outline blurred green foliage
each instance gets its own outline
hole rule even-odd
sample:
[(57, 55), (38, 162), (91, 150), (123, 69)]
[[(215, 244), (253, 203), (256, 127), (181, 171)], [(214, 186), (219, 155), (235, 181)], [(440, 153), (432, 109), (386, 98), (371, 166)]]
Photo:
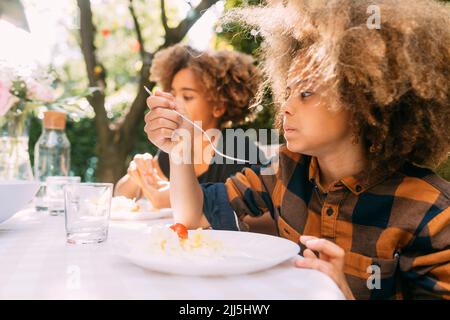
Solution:
[[(216, 46), (221, 46), (221, 40), (225, 40), (226, 44), (233, 46), (232, 47), (236, 50), (257, 56), (258, 54), (258, 50), (261, 44), (262, 38), (257, 35), (252, 34), (252, 30), (248, 28), (244, 28), (238, 23), (227, 23), (220, 26), (217, 30), (217, 41)], [(244, 6), (249, 5), (260, 5), (266, 2), (262, 0), (227, 0), (225, 4), (225, 12), (230, 9)]]

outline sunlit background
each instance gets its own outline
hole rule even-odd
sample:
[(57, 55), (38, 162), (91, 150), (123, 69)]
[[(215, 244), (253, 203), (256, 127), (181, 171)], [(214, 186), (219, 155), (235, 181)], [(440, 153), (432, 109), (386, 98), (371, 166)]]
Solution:
[[(27, 65), (38, 63), (61, 65), (72, 58), (81, 59), (81, 53), (78, 47), (69, 45), (70, 31), (77, 30), (79, 15), (75, 1), (65, 0), (22, 0), (30, 31), (26, 31), (5, 20), (0, 20), (0, 36), (2, 43), (0, 54), (0, 58), (12, 63)], [(219, 1), (200, 18), (190, 30), (186, 37), (185, 42), (198, 49), (205, 49), (209, 47), (214, 36), (215, 23), (222, 13), (224, 8), (224, 1)], [(93, 11), (97, 7), (109, 7), (114, 11), (110, 11), (112, 26), (116, 26), (124, 24), (132, 27), (132, 21), (128, 11), (128, 1), (92, 0)], [(182, 17), (188, 13), (190, 7), (185, 0), (169, 0), (170, 5), (175, 16)], [(159, 8), (159, 1), (146, 1), (150, 4), (147, 10), (154, 10), (157, 17)], [(192, 5), (196, 5), (201, 1), (195, 0)]]

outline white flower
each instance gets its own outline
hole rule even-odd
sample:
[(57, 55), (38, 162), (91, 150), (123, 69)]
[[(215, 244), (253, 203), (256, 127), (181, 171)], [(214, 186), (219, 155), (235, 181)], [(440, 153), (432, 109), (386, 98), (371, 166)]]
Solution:
[(0, 116), (4, 116), (9, 110), (19, 99), (11, 94), (10, 91), (10, 85), (5, 81), (0, 79)]
[(32, 100), (38, 100), (44, 102), (53, 102), (54, 98), (53, 89), (49, 86), (40, 83), (33, 79), (27, 79), (26, 82), (28, 91), (27, 93), (27, 97)]
[[(54, 79), (45, 68), (37, 66), (32, 67), (19, 65), (13, 66), (9, 65), (4, 61), (0, 60), (0, 79), (3, 87), (1, 101), (1, 112), (5, 112), (7, 103), (9, 100), (8, 106), (11, 107), (11, 103), (14, 104), (17, 100), (11, 102), (9, 96), (12, 83), (19, 81), (24, 81), (26, 85), (27, 95), (28, 100), (37, 101), (46, 103), (55, 102), (55, 96), (54, 91), (51, 85)], [(7, 91), (4, 90), (5, 87), (9, 87)], [(13, 95), (18, 93), (12, 92)]]

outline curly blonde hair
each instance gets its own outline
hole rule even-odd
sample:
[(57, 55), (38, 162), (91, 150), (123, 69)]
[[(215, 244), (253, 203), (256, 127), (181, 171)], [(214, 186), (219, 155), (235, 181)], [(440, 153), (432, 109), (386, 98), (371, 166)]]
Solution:
[[(262, 48), (266, 78), (274, 93), (276, 104), (280, 107), (284, 101), (287, 79), (294, 75), (299, 85), (310, 86), (315, 82), (327, 83), (342, 103), (352, 114), (351, 126), (356, 142), (361, 136), (372, 169), (381, 168), (396, 171), (405, 161), (424, 166), (434, 167), (445, 158), (450, 150), (450, 11), (447, 5), (431, 0), (312, 0), (278, 1), (272, 0), (268, 6), (252, 7), (231, 11), (225, 19), (243, 22), (256, 30), (264, 40)], [(370, 9), (375, 7), (381, 13), (380, 28), (369, 28)]]
[(155, 55), (150, 72), (150, 80), (158, 83), (164, 91), (170, 91), (174, 76), (181, 70), (187, 68), (191, 69), (195, 74), (205, 89), (206, 99), (212, 104), (224, 104), (226, 108), (224, 115), (220, 118), (220, 125), (223, 126), (226, 122), (236, 124), (241, 123), (251, 117), (252, 111), (250, 106), (260, 85), (262, 73), (255, 65), (254, 59), (250, 56), (239, 52), (225, 50), (217, 51), (206, 51), (202, 52), (185, 45), (178, 44), (160, 51)]

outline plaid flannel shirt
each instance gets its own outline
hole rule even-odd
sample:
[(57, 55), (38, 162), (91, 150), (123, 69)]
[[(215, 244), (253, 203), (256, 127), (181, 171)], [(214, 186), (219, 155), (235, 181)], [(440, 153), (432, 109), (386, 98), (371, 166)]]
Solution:
[[(247, 215), (259, 217), (269, 210), (276, 223), (279, 235), (298, 243), (300, 235), (310, 235), (331, 240), (346, 251), (344, 273), (356, 299), (446, 298), (450, 298), (450, 184), (429, 170), (408, 164), (390, 176), (381, 174), (364, 179), (362, 174), (342, 179), (324, 194), (320, 185), (317, 159), (291, 152), (283, 145), (279, 155), (279, 168), (275, 175), (260, 175), (261, 167), (246, 168), (223, 183), (203, 184), (204, 202), (204, 213), (213, 229), (248, 230), (242, 218)], [(379, 287), (373, 277), (378, 274), (380, 279)]]

